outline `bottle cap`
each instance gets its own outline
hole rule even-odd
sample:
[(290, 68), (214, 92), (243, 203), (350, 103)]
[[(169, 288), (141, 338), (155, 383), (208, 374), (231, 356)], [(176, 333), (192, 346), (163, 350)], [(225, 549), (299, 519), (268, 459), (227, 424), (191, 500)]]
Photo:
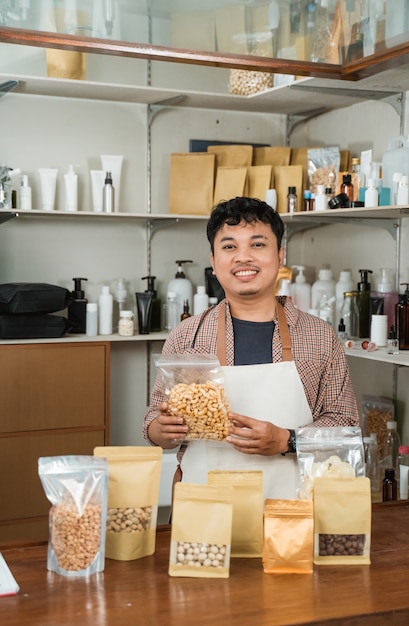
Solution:
[(201, 295), (205, 295), (206, 293), (205, 286), (200, 285), (198, 286), (197, 287), (197, 294)]
[(331, 269), (323, 268), (322, 267), (319, 271), (319, 280), (332, 280), (333, 278), (333, 273)]
[(350, 174), (346, 174), (344, 175), (343, 176), (343, 184), (350, 184), (351, 182), (351, 176)]
[(86, 308), (87, 311), (90, 312), (96, 312), (98, 307), (97, 303), (87, 303)]
[(343, 193), (340, 193), (335, 196), (328, 201), (328, 205), (330, 209), (345, 208), (349, 202), (349, 198), (347, 194)]
[(295, 186), (291, 186), (289, 187), (288, 188), (288, 193), (292, 195), (296, 193), (296, 188)]
[(399, 445), (399, 453), (400, 455), (404, 455), (409, 454), (409, 446), (405, 445), (401, 445), (400, 447)]
[(394, 480), (395, 478), (395, 470), (390, 468), (386, 469), (385, 470), (385, 479), (390, 480)]
[(101, 289), (101, 293), (104, 294), (108, 294), (110, 293), (110, 289), (109, 286), (105, 285), (103, 285)]
[(394, 420), (390, 420), (392, 421), (387, 421), (387, 429), (392, 430), (397, 430), (397, 422)]
[(133, 312), (130, 310), (122, 310), (120, 313), (120, 317), (131, 318), (133, 316)]
[(325, 185), (317, 185), (317, 193), (324, 193), (325, 195)]
[(380, 279), (377, 285), (377, 291), (384, 293), (388, 293), (393, 291), (393, 280), (392, 276), (393, 272), (391, 268), (380, 268)]

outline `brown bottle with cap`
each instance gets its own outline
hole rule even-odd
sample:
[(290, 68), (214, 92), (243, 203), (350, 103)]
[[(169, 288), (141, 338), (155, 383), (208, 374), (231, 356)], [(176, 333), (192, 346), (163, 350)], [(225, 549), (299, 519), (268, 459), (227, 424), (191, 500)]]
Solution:
[(354, 198), (354, 187), (352, 181), (351, 175), (350, 174), (347, 174), (343, 175), (343, 180), (340, 186), (340, 193), (345, 193), (348, 197), (350, 202), (353, 202)]

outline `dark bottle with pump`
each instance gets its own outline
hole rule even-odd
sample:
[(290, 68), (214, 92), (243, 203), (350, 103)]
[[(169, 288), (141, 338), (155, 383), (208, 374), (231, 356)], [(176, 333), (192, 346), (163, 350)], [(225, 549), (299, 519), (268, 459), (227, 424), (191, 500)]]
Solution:
[(401, 285), (406, 287), (404, 294), (399, 294), (399, 300), (395, 307), (396, 332), (399, 348), (399, 350), (409, 350), (409, 283), (401, 283)]
[(85, 293), (82, 289), (81, 281), (87, 281), (87, 278), (73, 277), (74, 285), (74, 291), (72, 291), (73, 301), (68, 306), (68, 320), (71, 322), (72, 326), (69, 332), (74, 333), (86, 333), (86, 312), (87, 300), (85, 297)]
[(368, 280), (368, 274), (372, 273), (372, 270), (364, 269), (359, 270), (361, 277), (361, 281), (357, 285), (358, 295), (357, 302), (358, 300), (359, 318), (359, 338), (366, 338), (370, 337), (370, 324), (371, 320), (370, 305), (370, 301), (371, 285)]
[(152, 295), (151, 307), (150, 328), (150, 332), (158, 332), (162, 330), (162, 307), (160, 298), (157, 296), (157, 292), (155, 288), (155, 284), (156, 276), (146, 276), (141, 279), (143, 280), (147, 280), (148, 289), (144, 291), (147, 293), (151, 293)]
[(382, 490), (383, 494), (383, 501), (392, 501), (397, 500), (397, 481), (395, 477), (395, 470), (391, 468), (389, 469), (385, 469), (385, 476), (383, 480)]
[(191, 317), (191, 314), (189, 308), (189, 304), (188, 300), (184, 300), (183, 305), (183, 311), (181, 315), (181, 321), (190, 317)]

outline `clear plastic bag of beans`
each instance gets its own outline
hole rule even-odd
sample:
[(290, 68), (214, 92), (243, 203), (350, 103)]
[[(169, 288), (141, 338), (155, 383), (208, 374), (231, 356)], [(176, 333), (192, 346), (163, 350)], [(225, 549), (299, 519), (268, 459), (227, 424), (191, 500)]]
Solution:
[(167, 396), (168, 412), (173, 415), (181, 416), (189, 427), (186, 440), (201, 439), (224, 440), (230, 432), (230, 421), (228, 417), (230, 405), (223, 386), (224, 378), (222, 369), (216, 356), (205, 354), (174, 354), (172, 355), (161, 355), (156, 361), (158, 379), (162, 386), (163, 393)]
[(363, 443), (361, 429), (357, 427), (330, 427), (326, 428), (304, 427), (296, 430), (296, 437), (297, 457), (300, 475), (300, 487), (298, 491), (299, 499), (312, 499), (315, 478), (349, 479), (365, 476), (365, 467)]
[(270, 73), (259, 71), (235, 69), (231, 69), (228, 88), (230, 93), (234, 94), (247, 96), (273, 88), (274, 84), (274, 75)]
[(87, 576), (104, 570), (107, 504), (108, 492), (108, 461), (104, 458), (82, 455), (78, 456), (68, 455), (69, 456), (41, 457), (38, 462), (38, 472), (45, 494), (52, 505), (49, 515), (49, 534), (47, 564), (47, 569), (68, 577)]

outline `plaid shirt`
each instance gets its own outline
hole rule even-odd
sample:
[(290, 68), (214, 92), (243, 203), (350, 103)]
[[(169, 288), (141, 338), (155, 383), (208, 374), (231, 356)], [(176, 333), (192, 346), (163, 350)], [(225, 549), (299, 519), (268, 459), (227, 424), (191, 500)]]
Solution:
[[(311, 410), (314, 426), (359, 426), (359, 412), (344, 350), (331, 326), (325, 321), (296, 309), (291, 301), (279, 296), (278, 300), (284, 305), (292, 346), (293, 359), (304, 388), (306, 398)], [(205, 353), (216, 354), (217, 325), (220, 304), (198, 315), (186, 319), (170, 333), (164, 345), (162, 353), (166, 355), (174, 353)], [(153, 444), (149, 439), (147, 431), (149, 424), (156, 418), (158, 405), (168, 399), (161, 390), (160, 384), (156, 381), (152, 393), (150, 407), (145, 417), (143, 433), (146, 440)], [(226, 310), (226, 363), (230, 366), (234, 365), (234, 342), (233, 327), (228, 304)], [(273, 335), (272, 348), (273, 362), (282, 362), (282, 350), (280, 334), (275, 331)], [(275, 329), (278, 330), (278, 318), (274, 317)]]

